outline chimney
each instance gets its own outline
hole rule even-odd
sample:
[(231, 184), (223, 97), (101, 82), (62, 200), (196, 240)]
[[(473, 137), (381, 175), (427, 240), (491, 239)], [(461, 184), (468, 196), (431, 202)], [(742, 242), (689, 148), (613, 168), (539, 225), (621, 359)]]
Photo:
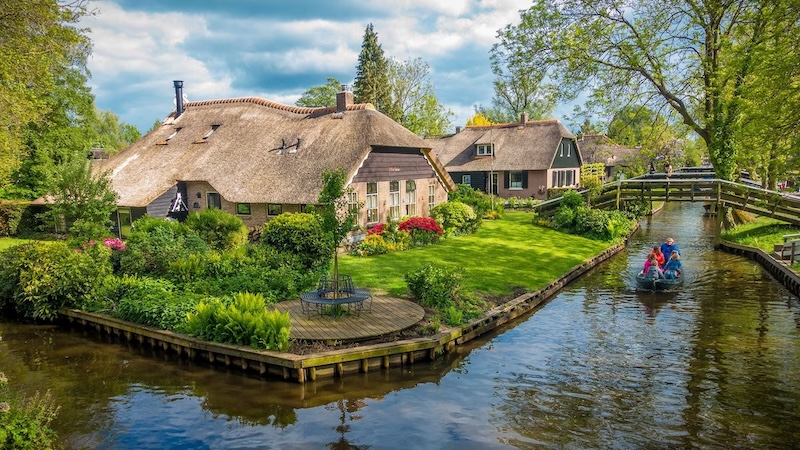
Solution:
[(336, 94), (337, 112), (345, 112), (348, 106), (353, 104), (354, 100), (353, 93), (349, 89), (349, 85), (341, 85), (341, 92)]
[(520, 122), (523, 126), (524, 125), (528, 122), (528, 115), (526, 112), (522, 112), (520, 115)]
[(180, 116), (184, 112), (183, 99), (183, 94), (182, 90), (183, 86), (183, 80), (174, 80), (173, 82), (175, 90), (176, 108), (176, 118)]
[(460, 126), (456, 126), (455, 131), (456, 134), (460, 133), (462, 129), (462, 127)]

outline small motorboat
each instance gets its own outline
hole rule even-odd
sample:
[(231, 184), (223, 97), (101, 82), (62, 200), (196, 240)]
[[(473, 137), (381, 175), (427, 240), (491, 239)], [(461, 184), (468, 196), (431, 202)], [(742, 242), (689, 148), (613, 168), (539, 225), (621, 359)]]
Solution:
[(674, 279), (658, 278), (647, 276), (641, 272), (636, 275), (637, 284), (640, 289), (655, 291), (671, 290), (679, 286), (683, 283), (684, 275), (683, 273), (679, 273)]

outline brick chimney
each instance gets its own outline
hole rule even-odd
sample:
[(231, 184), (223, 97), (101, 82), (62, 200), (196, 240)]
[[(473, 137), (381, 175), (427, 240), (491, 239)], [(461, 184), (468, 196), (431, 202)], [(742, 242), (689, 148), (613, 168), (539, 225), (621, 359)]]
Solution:
[(354, 104), (354, 97), (353, 93), (349, 90), (349, 86), (345, 85), (341, 85), (341, 92), (336, 94), (337, 112), (345, 112), (348, 106)]
[(526, 112), (522, 112), (520, 115), (520, 122), (523, 126), (524, 125), (528, 122), (528, 115)]

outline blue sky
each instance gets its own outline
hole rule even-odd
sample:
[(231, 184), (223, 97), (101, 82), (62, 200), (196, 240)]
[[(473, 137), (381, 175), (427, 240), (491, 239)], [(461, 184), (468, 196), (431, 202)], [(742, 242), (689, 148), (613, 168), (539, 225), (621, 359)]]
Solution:
[(94, 47), (89, 63), (90, 83), (99, 108), (112, 111), (144, 133), (159, 119), (166, 117), (173, 109), (173, 80), (184, 80), (184, 92), (190, 101), (255, 96), (291, 105), (311, 86), (325, 84), (327, 77), (334, 77), (347, 84), (352, 84), (365, 27), (372, 22), (386, 56), (402, 60), (420, 57), (431, 66), (430, 77), (440, 101), (456, 115), (454, 125), (464, 125), (475, 104), (491, 105), (493, 76), (489, 64), (489, 52), (498, 30), (511, 23), (518, 24), (520, 11), (531, 4), (525, 0), (229, 0), (100, 0), (93, 3), (99, 14), (84, 19), (82, 25), (90, 28)]

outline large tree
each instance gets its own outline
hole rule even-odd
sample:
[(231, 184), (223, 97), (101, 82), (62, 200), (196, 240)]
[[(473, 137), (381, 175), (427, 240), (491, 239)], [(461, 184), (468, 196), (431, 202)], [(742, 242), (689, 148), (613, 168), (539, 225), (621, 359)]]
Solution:
[(391, 57), (388, 61), (388, 83), (390, 95), (390, 102), (385, 113), (394, 120), (418, 135), (427, 136), (444, 134), (451, 125), (454, 114), (440, 103), (435, 94), (433, 85), (429, 78), (430, 66), (420, 58), (410, 59), (402, 62)]
[(305, 91), (296, 102), (296, 106), (309, 107), (322, 107), (336, 105), (336, 94), (341, 91), (341, 84), (338, 79), (328, 76), (326, 84), (312, 87)]
[(737, 150), (736, 139), (742, 116), (744, 88), (754, 73), (753, 56), (767, 46), (789, 47), (793, 34), (786, 31), (798, 27), (798, 0), (565, 0), (561, 2), (534, 0), (534, 5), (522, 13), (520, 25), (510, 25), (499, 32), (499, 46), (512, 64), (534, 68), (546, 68), (560, 99), (572, 99), (589, 87), (595, 104), (616, 108), (629, 103), (646, 105), (658, 110), (665, 105), (705, 142), (718, 176), (728, 179), (735, 178)]
[(372, 103), (378, 111), (385, 112), (390, 108), (391, 102), (390, 96), (388, 62), (379, 43), (377, 34), (370, 22), (365, 31), (361, 51), (359, 55), (354, 86), (354, 93), (355, 101), (359, 103)]
[(526, 113), (530, 120), (537, 120), (546, 119), (551, 116), (556, 103), (556, 91), (542, 81), (547, 73), (543, 68), (522, 64), (518, 64), (514, 58), (509, 58), (505, 55), (503, 47), (495, 45), (492, 49), (490, 58), (492, 71), (495, 75), (494, 86), (494, 95), (491, 107), (480, 111), (493, 122), (498, 123), (519, 121), (521, 113)]
[(23, 149), (27, 125), (41, 121), (47, 115), (52, 104), (46, 98), (54, 90), (57, 82), (67, 70), (74, 69), (86, 73), (85, 65), (90, 49), (88, 31), (75, 26), (80, 18), (90, 13), (84, 0), (61, 1), (51, 0), (0, 0), (0, 75), (0, 156), (0, 188), (9, 186), (11, 174), (25, 157)]

